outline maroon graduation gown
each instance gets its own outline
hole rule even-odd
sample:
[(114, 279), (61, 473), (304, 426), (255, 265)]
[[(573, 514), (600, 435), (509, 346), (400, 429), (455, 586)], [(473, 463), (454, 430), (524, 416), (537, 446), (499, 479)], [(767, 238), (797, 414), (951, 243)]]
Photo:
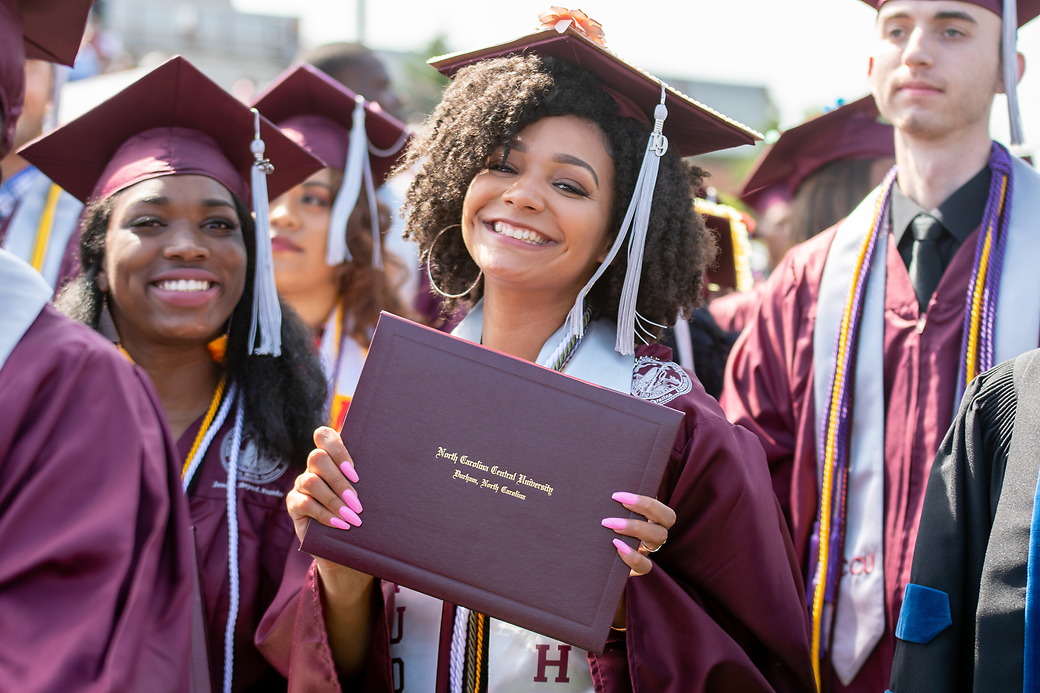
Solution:
[(145, 374), (125, 361), (113, 347), (91, 329), (67, 320), (48, 304), (27, 331), (0, 372), (0, 631), (0, 691), (188, 691), (191, 596), (194, 564), (185, 503), (179, 488), (173, 443), (164, 424), (165, 416)]
[[(932, 460), (953, 415), (965, 302), (978, 230), (964, 242), (942, 277), (925, 317), (921, 315), (909, 277), (891, 234), (887, 246), (883, 370), (885, 398), (884, 475), (884, 563), (886, 632), (849, 688), (842, 686), (825, 661), (824, 690), (878, 692), (887, 688), (894, 648), (894, 630), (910, 568), (925, 487)], [(836, 230), (831, 229), (790, 250), (770, 277), (760, 307), (731, 352), (721, 403), (730, 419), (756, 434), (766, 451), (775, 490), (788, 521), (804, 579), (809, 563), (810, 539), (818, 509), (815, 412), (813, 401), (813, 336), (818, 292), (825, 260)]]
[[(615, 634), (604, 654), (589, 656), (598, 692), (641, 691), (808, 691), (813, 686), (802, 582), (783, 518), (769, 483), (761, 446), (747, 431), (729, 424), (717, 402), (693, 379), (692, 391), (666, 404), (686, 414), (671, 455), (658, 498), (677, 512), (666, 546), (652, 556), (656, 566), (648, 575), (627, 580), (627, 631)], [(637, 348), (636, 357), (653, 356), (666, 361), (671, 355), (666, 348), (655, 345)]]
[[(691, 374), (692, 390), (666, 404), (686, 414), (671, 454), (659, 498), (678, 514), (666, 545), (652, 556), (656, 567), (647, 575), (627, 580), (627, 631), (613, 632), (603, 655), (589, 655), (593, 681), (598, 692), (690, 693), (700, 691), (809, 691), (813, 685), (802, 584), (793, 549), (771, 486), (760, 444), (743, 429), (728, 424), (719, 405)], [(446, 683), (451, 626), (442, 629), (440, 678)], [(672, 353), (664, 346), (637, 347), (636, 357), (650, 356), (669, 361)]]
[[(237, 499), (238, 503), (240, 604), (236, 622), (233, 690), (266, 690), (341, 691), (325, 627), (321, 593), (312, 557), (299, 551), (294, 526), (285, 506), (285, 497), (299, 472), (285, 461), (257, 455), (256, 445), (245, 436), (239, 458)], [(233, 410), (207, 450), (189, 494), (191, 522), (196, 527), (204, 608), (207, 617), (210, 666), (215, 687), (223, 680), (224, 636), (230, 600), (228, 562), (228, 525), (226, 507), (227, 464), (234, 418)], [(183, 459), (190, 450), (202, 419), (184, 432), (178, 444)]]

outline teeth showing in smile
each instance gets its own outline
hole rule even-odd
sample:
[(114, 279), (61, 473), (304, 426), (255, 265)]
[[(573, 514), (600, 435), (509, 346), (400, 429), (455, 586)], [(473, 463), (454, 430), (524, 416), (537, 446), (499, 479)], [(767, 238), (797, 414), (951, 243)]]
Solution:
[(158, 288), (167, 291), (188, 292), (205, 291), (212, 287), (212, 282), (197, 280), (183, 280), (167, 280), (161, 281), (156, 284)]
[(534, 231), (513, 227), (505, 222), (497, 221), (493, 224), (494, 232), (503, 235), (535, 245), (544, 245), (550, 242), (548, 239)]

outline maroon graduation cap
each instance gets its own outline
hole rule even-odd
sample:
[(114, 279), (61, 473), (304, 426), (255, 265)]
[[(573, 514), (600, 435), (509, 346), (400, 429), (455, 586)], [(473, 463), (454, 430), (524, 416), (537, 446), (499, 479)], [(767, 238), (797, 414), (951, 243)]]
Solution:
[[(622, 114), (640, 118), (651, 125), (654, 121), (654, 109), (661, 99), (662, 84), (658, 79), (629, 63), (588, 37), (574, 22), (564, 18), (558, 28), (550, 28), (504, 43), (480, 49), (437, 57), (430, 60), (430, 64), (443, 74), (451, 77), (461, 68), (481, 60), (512, 54), (534, 54), (559, 58), (577, 64), (595, 75), (619, 104)], [(684, 157), (693, 156), (752, 143), (762, 138), (759, 133), (666, 85), (668, 116), (663, 129), (671, 145)]]
[(364, 189), (372, 221), (373, 245), (372, 266), (382, 267), (381, 242), (375, 189), (383, 183), (403, 152), (408, 135), (406, 126), (388, 114), (377, 104), (366, 100), (310, 65), (301, 63), (285, 72), (255, 98), (254, 107), (278, 125), (282, 132), (325, 162), (327, 166), (343, 172), (343, 179), (332, 205), (326, 254), (326, 263), (332, 267), (353, 259), (347, 243), (346, 231), (350, 217)]
[(880, 118), (873, 96), (868, 96), (833, 110), (786, 131), (759, 157), (745, 183), (741, 196), (743, 202), (758, 210), (769, 194), (781, 191), (792, 197), (806, 177), (823, 166), (834, 161), (894, 157), (894, 136), (892, 126)]
[[(300, 63), (290, 68), (257, 95), (252, 104), (265, 117), (276, 124), (288, 137), (325, 162), (328, 167), (344, 171), (354, 119), (354, 112), (359, 103), (357, 94), (309, 64)], [(376, 103), (362, 99), (360, 103), (365, 111), (365, 129), (371, 169), (377, 183), (383, 182), (403, 151), (408, 132), (407, 126), (389, 114)]]
[(694, 209), (704, 217), (705, 225), (714, 237), (718, 251), (715, 262), (705, 270), (703, 291), (705, 298), (710, 298), (714, 293), (734, 291), (746, 291), (752, 289), (753, 281), (750, 262), (749, 226), (753, 225), (749, 217), (735, 208), (725, 204), (715, 203), (702, 199), (696, 199)]
[[(182, 57), (174, 57), (87, 113), (23, 147), (20, 153), (59, 185), (81, 201), (104, 197), (143, 180), (171, 174), (197, 174), (212, 177), (248, 203), (250, 199), (250, 180), (254, 157), (250, 148), (256, 118), (252, 112)], [(266, 146), (265, 156), (275, 167), (266, 180), (270, 196), (278, 196), (323, 167), (320, 161), (283, 135), (273, 124), (260, 116), (260, 134)]]
[(93, 0), (0, 0), (0, 114), (2, 122), (0, 133), (0, 157), (5, 157), (13, 142), (15, 124), (21, 112), (24, 95), (24, 61), (27, 57), (71, 66), (77, 54)]
[[(1017, 26), (1020, 27), (1040, 15), (1040, 0), (1018, 0), (1016, 14)], [(962, 0), (962, 1), (977, 5), (993, 12), (999, 16), (1003, 16), (1004, 10), (1004, 5), (1003, 0)], [(861, 0), (875, 9), (879, 9), (888, 0)]]

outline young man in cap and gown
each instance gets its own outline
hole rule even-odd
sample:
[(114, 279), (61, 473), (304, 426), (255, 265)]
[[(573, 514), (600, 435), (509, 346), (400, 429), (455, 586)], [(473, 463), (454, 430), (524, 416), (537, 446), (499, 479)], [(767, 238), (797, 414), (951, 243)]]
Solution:
[[(761, 306), (731, 355), (722, 401), (731, 419), (759, 435), (771, 463), (775, 491), (786, 514), (806, 578), (815, 671), (822, 691), (878, 691), (886, 687), (895, 645), (895, 627), (909, 573), (925, 487), (932, 460), (967, 382), (993, 364), (1036, 347), (1040, 333), (1040, 312), (1034, 303), (1040, 287), (1034, 259), (1040, 256), (1040, 236), (1029, 225), (1040, 212), (1040, 176), (989, 138), (988, 121), (994, 94), (1005, 91), (1016, 114), (1014, 89), (1023, 65), (1014, 48), (1015, 28), (1040, 13), (1040, 2), (1021, 0), (1015, 13), (996, 0), (882, 0), (868, 3), (878, 8), (875, 47), (867, 70), (879, 110), (895, 128), (896, 169), (842, 223), (792, 250), (772, 275)], [(1022, 141), (1014, 116), (1012, 141)]]
[[(5, 539), (0, 565), (0, 612), (5, 636), (0, 644), (0, 690), (39, 691), (189, 690), (194, 564), (186, 510), (172, 463), (172, 444), (161, 409), (144, 372), (130, 366), (111, 345), (90, 330), (61, 317), (49, 304), (52, 289), (29, 265), (0, 249), (0, 467), (0, 533)], [(0, 0), (0, 157), (9, 152), (22, 102), (25, 56), (72, 64), (87, 16), (90, 1), (45, 2)]]

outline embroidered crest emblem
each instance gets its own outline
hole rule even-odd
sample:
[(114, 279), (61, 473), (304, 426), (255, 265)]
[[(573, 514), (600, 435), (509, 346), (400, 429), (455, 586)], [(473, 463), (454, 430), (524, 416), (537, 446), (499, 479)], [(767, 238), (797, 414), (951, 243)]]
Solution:
[[(280, 478), (287, 470), (289, 466), (287, 462), (266, 457), (259, 454), (258, 447), (252, 439), (244, 437), (238, 459), (238, 469), (237, 474), (239, 483), (246, 483), (259, 486), (270, 483)], [(226, 472), (229, 468), (232, 437), (230, 433), (223, 438), (220, 449), (220, 461)]]
[(678, 397), (690, 392), (692, 388), (692, 381), (688, 374), (677, 364), (650, 357), (642, 357), (637, 360), (634, 371), (631, 394), (654, 403), (664, 405)]

